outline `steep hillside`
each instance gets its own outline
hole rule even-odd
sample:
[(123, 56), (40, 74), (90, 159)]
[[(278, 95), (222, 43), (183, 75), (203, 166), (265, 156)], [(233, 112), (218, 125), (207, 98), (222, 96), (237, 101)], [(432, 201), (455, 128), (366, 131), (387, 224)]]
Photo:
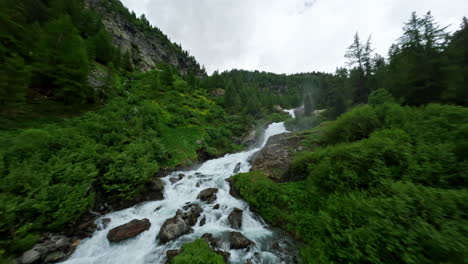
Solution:
[(153, 69), (157, 64), (164, 63), (169, 63), (175, 66), (184, 74), (190, 73), (198, 76), (205, 75), (205, 70), (201, 68), (197, 61), (178, 45), (171, 42), (165, 34), (161, 32), (158, 28), (151, 26), (144, 16), (137, 18), (134, 12), (130, 13), (128, 9), (118, 0), (85, 0), (86, 5), (102, 16), (102, 21), (107, 31), (111, 33), (113, 38), (113, 43), (124, 53), (128, 53), (131, 59), (132, 64), (139, 70), (146, 71)]

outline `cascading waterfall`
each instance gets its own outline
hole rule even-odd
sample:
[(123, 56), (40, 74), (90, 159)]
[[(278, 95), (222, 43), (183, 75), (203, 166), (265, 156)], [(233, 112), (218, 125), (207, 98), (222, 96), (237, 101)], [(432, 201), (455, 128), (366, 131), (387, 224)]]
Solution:
[[(195, 170), (174, 172), (162, 179), (165, 183), (164, 200), (146, 202), (130, 208), (108, 214), (96, 220), (97, 224), (102, 223), (101, 218), (110, 218), (111, 222), (108, 227), (95, 231), (91, 238), (82, 241), (70, 259), (64, 262), (68, 264), (96, 264), (165, 263), (167, 250), (180, 248), (184, 244), (199, 238), (206, 233), (210, 233), (217, 237), (221, 237), (226, 233), (233, 231), (238, 231), (256, 244), (248, 249), (229, 250), (229, 240), (223, 241), (222, 250), (227, 251), (231, 254), (229, 259), (229, 263), (245, 263), (248, 259), (253, 263), (291, 263), (291, 252), (292, 243), (287, 237), (272, 230), (260, 218), (250, 211), (247, 203), (232, 197), (229, 193), (229, 185), (226, 180), (234, 174), (234, 170), (237, 164), (241, 164), (239, 172), (248, 172), (251, 166), (248, 161), (250, 157), (264, 147), (267, 141), (271, 136), (287, 132), (283, 122), (270, 124), (266, 130), (260, 147), (233, 154), (228, 154), (221, 158), (206, 161)], [(198, 203), (204, 211), (193, 228), (193, 233), (187, 234), (165, 244), (161, 243), (156, 237), (163, 223), (168, 219), (174, 217), (176, 211), (190, 203)], [(128, 222), (134, 219), (142, 219), (147, 217), (151, 223), (150, 229), (133, 238), (117, 243), (110, 243), (106, 237), (110, 229)], [(227, 217), (234, 208), (239, 208), (243, 210), (241, 231), (232, 229), (228, 223)], [(197, 195), (206, 188), (218, 188), (217, 198), (212, 205), (197, 200)], [(182, 173), (187, 176), (172, 185), (170, 179)], [(200, 227), (200, 221), (205, 216), (206, 224)], [(220, 205), (219, 209), (212, 208), (214, 203)], [(286, 111), (294, 118), (293, 110)]]

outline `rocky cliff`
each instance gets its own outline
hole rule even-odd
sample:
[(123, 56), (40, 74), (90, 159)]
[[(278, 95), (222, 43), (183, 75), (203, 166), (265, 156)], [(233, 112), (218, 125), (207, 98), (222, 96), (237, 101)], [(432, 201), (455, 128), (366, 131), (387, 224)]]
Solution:
[(178, 45), (170, 41), (166, 35), (161, 32), (158, 28), (151, 26), (149, 22), (144, 18), (137, 18), (133, 12), (132, 13), (118, 0), (85, 0), (86, 6), (101, 15), (103, 23), (108, 32), (112, 34), (114, 44), (120, 49), (123, 54), (128, 52), (131, 62), (136, 69), (143, 71), (147, 71), (153, 69), (157, 64), (164, 63), (168, 63), (177, 67), (181, 73), (185, 74), (190, 73), (200, 76), (205, 74), (205, 70), (201, 68), (197, 61)]

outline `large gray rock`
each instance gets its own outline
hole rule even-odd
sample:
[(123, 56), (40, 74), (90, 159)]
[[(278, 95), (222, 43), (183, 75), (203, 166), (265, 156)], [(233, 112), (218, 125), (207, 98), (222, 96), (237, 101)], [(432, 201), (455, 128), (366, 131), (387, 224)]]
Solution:
[(182, 208), (187, 211), (182, 213), (182, 217), (186, 222), (188, 225), (193, 226), (197, 223), (198, 219), (200, 216), (203, 210), (200, 205), (196, 204), (190, 204)]
[(166, 243), (175, 239), (192, 231), (192, 229), (190, 226), (184, 219), (181, 211), (179, 210), (174, 217), (169, 219), (164, 222), (159, 232), (158, 236), (159, 240), (163, 243)]
[(265, 173), (265, 175), (274, 180), (280, 182), (285, 182), (291, 180), (289, 173), (290, 168), (294, 154), (303, 150), (301, 143), (302, 137), (292, 133), (285, 133), (276, 135), (269, 138), (264, 148), (253, 158), (252, 165), (252, 171), (261, 171)]
[(242, 210), (238, 208), (234, 208), (234, 210), (230, 213), (228, 217), (228, 221), (231, 227), (235, 229), (241, 229), (242, 225), (242, 220), (243, 210)]
[(141, 220), (135, 219), (123, 225), (121, 225), (110, 230), (107, 236), (107, 239), (111, 242), (118, 242), (134, 237), (147, 230), (150, 228), (151, 224), (149, 220), (145, 218)]
[(217, 188), (209, 188), (202, 191), (201, 191), (197, 197), (197, 199), (210, 203), (212, 203), (217, 199), (217, 195), (215, 194), (219, 191), (218, 190)]
[(231, 249), (241, 249), (249, 247), (249, 246), (254, 244), (254, 243), (244, 236), (242, 233), (238, 232), (231, 232), (230, 235), (230, 244)]
[(33, 248), (23, 253), (23, 254), (21, 257), (21, 263), (24, 264), (29, 264), (33, 263), (37, 261), (41, 258), (41, 252), (38, 251), (37, 248)]

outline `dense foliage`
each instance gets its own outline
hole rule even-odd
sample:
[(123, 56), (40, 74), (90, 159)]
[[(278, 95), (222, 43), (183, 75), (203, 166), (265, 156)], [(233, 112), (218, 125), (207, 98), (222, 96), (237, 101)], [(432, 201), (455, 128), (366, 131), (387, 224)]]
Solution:
[(417, 108), (385, 103), (375, 106), (364, 105), (349, 112), (327, 126), (323, 135), (317, 142), (325, 146), (314, 152), (305, 152), (298, 156), (293, 165), (295, 174), (303, 176), (304, 181), (280, 184), (274, 183), (259, 172), (237, 175), (234, 181), (242, 196), (267, 220), (284, 227), (306, 242), (306, 246), (302, 251), (303, 259), (309, 263), (465, 263), (468, 250), (468, 217), (466, 203), (468, 196), (466, 181), (468, 177), (467, 140), (468, 109), (463, 107), (435, 105)]
[(175, 257), (172, 262), (174, 264), (224, 264), (225, 262), (222, 256), (213, 252), (207, 242), (201, 239), (199, 239), (187, 244), (182, 247), (182, 253)]
[(233, 116), (227, 115), (224, 110), (210, 99), (204, 90), (192, 90), (187, 83), (175, 74), (171, 76), (172, 82), (167, 84), (163, 80), (164, 72), (155, 71), (143, 74), (135, 74), (122, 85), (118, 87), (119, 93), (104, 107), (96, 112), (89, 112), (80, 117), (72, 118), (56, 124), (51, 124), (18, 131), (5, 131), (1, 133), (0, 166), (0, 213), (2, 220), (0, 224), (1, 245), (10, 251), (19, 253), (32, 245), (38, 238), (39, 233), (46, 230), (55, 230), (74, 221), (84, 212), (94, 204), (94, 197), (97, 192), (110, 199), (132, 199), (145, 191), (148, 183), (160, 168), (172, 168), (178, 165), (188, 165), (198, 158), (198, 152), (202, 151), (208, 155), (215, 156), (238, 148), (232, 141), (235, 132), (240, 133), (244, 131), (244, 124)]

